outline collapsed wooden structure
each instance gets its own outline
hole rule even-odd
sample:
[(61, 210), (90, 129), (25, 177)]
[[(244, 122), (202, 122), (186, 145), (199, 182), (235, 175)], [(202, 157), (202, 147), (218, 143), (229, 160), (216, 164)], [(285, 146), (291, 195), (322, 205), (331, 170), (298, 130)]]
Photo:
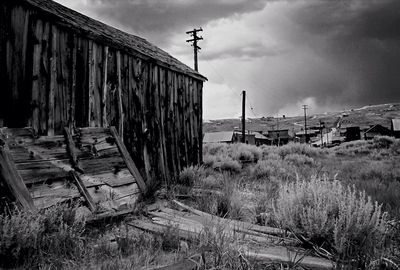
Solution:
[[(19, 206), (29, 209), (44, 209), (65, 202), (80, 201), (94, 216), (119, 215), (131, 211), (142, 193), (146, 192), (146, 186), (139, 172), (122, 142), (115, 128), (82, 128), (77, 130), (75, 135), (71, 135), (68, 129), (64, 129), (64, 135), (46, 136), (37, 136), (32, 128), (14, 129), (4, 128), (0, 129), (0, 140), (2, 144), (0, 148), (0, 183), (4, 185), (1, 189), (10, 202), (16, 202)], [(8, 203), (2, 197), (2, 203)]]
[[(239, 251), (246, 257), (257, 261), (268, 262), (278, 262), (301, 266), (307, 269), (334, 269), (334, 264), (331, 260), (318, 256), (310, 250), (298, 248), (299, 240), (286, 232), (280, 229), (233, 220), (225, 219), (202, 212), (177, 201), (173, 201), (173, 207), (169, 207), (164, 205), (154, 205), (149, 207), (147, 213), (150, 219), (140, 220), (134, 220), (128, 223), (131, 226), (151, 233), (162, 234), (169, 230), (173, 230), (174, 235), (185, 241), (198, 241), (202, 234), (210, 232), (211, 236), (227, 240), (224, 244), (228, 244)], [(159, 269), (199, 269), (196, 264), (187, 260), (185, 260), (174, 265)]]
[(37, 135), (62, 135), (66, 126), (73, 133), (74, 128), (115, 126), (139, 170), (145, 178), (157, 181), (167, 181), (176, 177), (182, 168), (191, 164), (198, 164), (202, 158), (202, 88), (205, 77), (183, 64), (167, 53), (142, 38), (128, 34), (87, 17), (50, 0), (2, 0), (0, 6), (0, 125), (11, 128), (31, 127)]

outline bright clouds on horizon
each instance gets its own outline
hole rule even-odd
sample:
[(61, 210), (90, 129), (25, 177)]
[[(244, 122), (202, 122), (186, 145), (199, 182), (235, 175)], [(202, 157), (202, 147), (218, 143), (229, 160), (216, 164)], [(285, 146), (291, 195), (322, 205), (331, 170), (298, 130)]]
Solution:
[(148, 0), (58, 0), (56, 1), (94, 18), (146, 39), (163, 49), (189, 66), (193, 66), (192, 48), (184, 41), (188, 38), (185, 31), (202, 26), (204, 40), (199, 43), (202, 50), (199, 56), (199, 71), (210, 80), (204, 84), (203, 119), (236, 118), (241, 114), (241, 90), (247, 90), (249, 117), (277, 115), (302, 115), (301, 104), (309, 104), (310, 114), (374, 104), (396, 102), (400, 101), (400, 74), (398, 66), (400, 62), (400, 0), (363, 0), (335, 1), (299, 0), (295, 1), (275, 0), (256, 0), (252, 1), (240, 0), (168, 0), (162, 1)]

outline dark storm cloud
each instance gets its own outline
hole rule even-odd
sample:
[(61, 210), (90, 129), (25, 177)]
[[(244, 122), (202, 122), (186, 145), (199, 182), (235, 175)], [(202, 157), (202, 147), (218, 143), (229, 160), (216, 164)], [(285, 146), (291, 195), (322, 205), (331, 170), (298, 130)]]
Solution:
[(194, 0), (162, 0), (164, 1), (148, 0), (89, 0), (88, 7), (94, 12), (100, 16), (114, 21), (133, 30), (137, 33), (148, 37), (158, 43), (167, 42), (170, 34), (189, 30), (194, 27), (202, 26), (215, 19), (238, 15), (249, 12), (262, 9), (265, 5), (267, 0), (254, 0), (250, 1), (242, 0), (204, 0), (200, 1)]
[(326, 59), (327, 63), (335, 65), (338, 73), (342, 74), (342, 87), (333, 92), (328, 85), (329, 92), (323, 90), (319, 87), (315, 87), (310, 95), (316, 97), (319, 102), (324, 103), (329, 98), (336, 94), (337, 101), (351, 105), (360, 105), (372, 103), (394, 102), (400, 100), (400, 0), (355, 1), (320, 1), (307, 4), (294, 11), (292, 19), (296, 22), (307, 38), (300, 41), (296, 40), (292, 42), (304, 42), (321, 57)]
[(222, 47), (216, 51), (211, 48), (202, 55), (202, 60), (209, 60), (218, 59), (222, 60), (228, 58), (242, 58), (250, 60), (256, 58), (267, 56), (276, 56), (281, 54), (285, 52), (283, 49), (275, 47), (267, 46), (259, 42), (255, 42), (247, 44), (235, 46), (235, 44), (232, 44)]

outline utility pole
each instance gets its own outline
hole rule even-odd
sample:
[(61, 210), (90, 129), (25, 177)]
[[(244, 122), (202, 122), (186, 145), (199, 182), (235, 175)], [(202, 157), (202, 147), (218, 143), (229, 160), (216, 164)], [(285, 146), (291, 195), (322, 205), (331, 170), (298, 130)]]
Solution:
[(327, 139), (326, 146), (328, 146), (328, 142), (329, 138), (328, 133), (329, 133), (327, 129), (326, 137)]
[(305, 137), (305, 142), (308, 143), (307, 127), (307, 118), (306, 113), (308, 105), (303, 105), (302, 108), (303, 106), (304, 114), (304, 119), (305, 125), (304, 123)]
[(321, 149), (323, 146), (323, 137), (322, 124), (326, 124), (324, 122), (320, 121), (319, 122), (320, 126), (320, 130), (321, 144)]
[(279, 122), (279, 115), (277, 115), (277, 145), (279, 148), (280, 144), (280, 137)]
[(201, 37), (198, 36), (198, 32), (202, 32), (204, 30), (200, 27), (199, 29), (193, 29), (192, 31), (188, 31), (185, 33), (189, 35), (194, 38), (185, 41), (189, 43), (193, 42), (192, 47), (193, 45), (194, 51), (194, 68), (197, 72), (198, 70), (198, 51), (202, 49), (197, 45), (199, 40), (203, 40), (203, 37), (199, 36)]
[(246, 98), (246, 91), (243, 91), (242, 94), (242, 143), (245, 143), (245, 106), (246, 100), (245, 102)]

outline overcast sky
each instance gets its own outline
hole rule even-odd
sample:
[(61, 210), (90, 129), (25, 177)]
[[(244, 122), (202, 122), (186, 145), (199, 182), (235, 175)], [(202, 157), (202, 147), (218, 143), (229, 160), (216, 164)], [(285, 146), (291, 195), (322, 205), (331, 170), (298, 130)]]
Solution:
[(400, 0), (394, 0), (199, 0), (56, 0), (67, 6), (110, 25), (145, 38), (188, 65), (193, 67), (193, 50), (185, 40), (189, 38), (184, 32), (202, 26), (204, 40), (199, 43), (202, 50), (199, 56), (199, 71), (210, 80), (204, 84), (204, 119), (237, 118), (241, 110), (241, 91), (246, 89), (248, 97), (248, 116), (300, 115), (302, 103), (310, 106), (310, 114), (359, 107), (370, 104), (400, 102)]

